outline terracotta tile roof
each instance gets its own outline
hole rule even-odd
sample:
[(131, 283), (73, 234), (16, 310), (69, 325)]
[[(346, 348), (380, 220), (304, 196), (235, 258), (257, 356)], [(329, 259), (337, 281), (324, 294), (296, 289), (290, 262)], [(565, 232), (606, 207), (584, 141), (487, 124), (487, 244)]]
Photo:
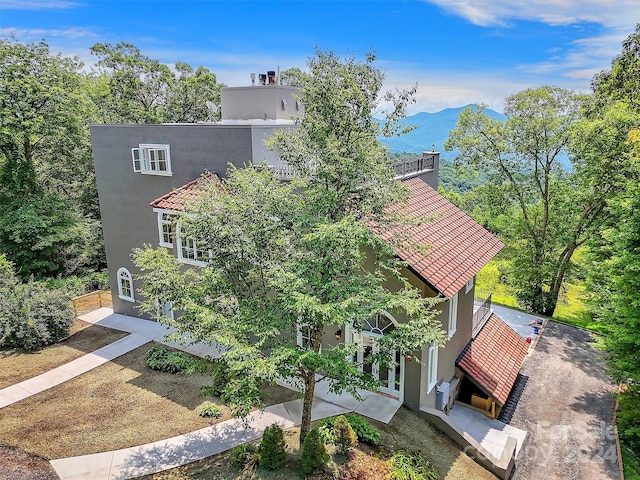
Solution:
[(194, 199), (210, 185), (214, 182), (217, 183), (221, 180), (214, 172), (208, 172), (194, 180), (158, 198), (149, 204), (155, 208), (177, 211), (183, 211), (188, 200)]
[(526, 341), (497, 316), (493, 313), (476, 337), (469, 342), (456, 361), (456, 365), (480, 388), (500, 405), (504, 405), (515, 382), (519, 371), (528, 349)]
[[(406, 228), (411, 244), (407, 249), (398, 249), (398, 255), (409, 264), (414, 271), (437, 290), (449, 298), (453, 297), (467, 282), (503, 248), (504, 244), (465, 213), (419, 178), (414, 178), (402, 182), (410, 191), (410, 195), (406, 203), (394, 206), (390, 209), (414, 220), (430, 219), (422, 224)], [(382, 233), (381, 238), (389, 239), (400, 232), (395, 229)], [(429, 246), (426, 250), (418, 247)]]

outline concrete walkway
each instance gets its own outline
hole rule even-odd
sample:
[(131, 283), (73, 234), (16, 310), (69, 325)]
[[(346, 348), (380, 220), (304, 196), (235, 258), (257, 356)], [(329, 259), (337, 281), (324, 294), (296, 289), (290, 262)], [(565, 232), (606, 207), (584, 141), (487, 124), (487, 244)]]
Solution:
[(40, 375), (5, 388), (0, 390), (0, 408), (7, 406), (58, 385), (116, 358), (149, 342), (148, 338), (135, 334), (131, 334), (117, 341)]
[(542, 317), (540, 317), (511, 308), (500, 305), (493, 304), (492, 307), (493, 312), (499, 317), (521, 336), (524, 338), (531, 337), (534, 341), (537, 336), (534, 332), (534, 328), (530, 325)]
[[(296, 400), (269, 407), (261, 412), (255, 412), (245, 421), (234, 419), (182, 435), (135, 447), (83, 456), (52, 460), (51, 463), (61, 479), (124, 480), (154, 473), (190, 463), (227, 450), (237, 445), (260, 438), (265, 428), (274, 423), (289, 428), (300, 424), (302, 413), (302, 400)], [(172, 332), (159, 323), (113, 313), (110, 308), (102, 308), (77, 318), (89, 323), (128, 332), (130, 335), (55, 369), (15, 385), (0, 390), (0, 408), (14, 403), (71, 379), (151, 341), (167, 344), (201, 357), (207, 356), (218, 357), (221, 349), (200, 343), (188, 346), (165, 341), (165, 336)], [(401, 405), (400, 401), (367, 391), (361, 391), (362, 400), (357, 400), (349, 395), (337, 395), (330, 392), (328, 383), (324, 381), (317, 384), (312, 416), (315, 420), (354, 411), (364, 416), (388, 423)], [(283, 381), (283, 386), (294, 388)]]

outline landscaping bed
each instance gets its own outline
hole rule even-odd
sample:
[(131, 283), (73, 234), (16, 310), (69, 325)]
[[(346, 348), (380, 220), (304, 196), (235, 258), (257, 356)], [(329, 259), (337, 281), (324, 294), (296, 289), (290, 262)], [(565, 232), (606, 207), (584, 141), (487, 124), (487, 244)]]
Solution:
[[(449, 480), (495, 480), (495, 476), (466, 456), (454, 442), (426, 421), (407, 409), (402, 407), (388, 425), (368, 419), (370, 424), (381, 432), (381, 439), (379, 447), (360, 444), (354, 449), (349, 457), (333, 453), (329, 467), (323, 471), (305, 478), (312, 480), (336, 478), (342, 480), (381, 480), (387, 478), (386, 461), (397, 451), (416, 452), (430, 462), (440, 479)], [(289, 456), (284, 467), (276, 471), (268, 471), (258, 467), (253, 477), (243, 476), (239, 470), (231, 465), (230, 451), (185, 466), (141, 478), (148, 480), (222, 480), (252, 478), (258, 480), (287, 480), (304, 478), (300, 472), (299, 427), (285, 430), (285, 439)]]
[[(211, 378), (204, 375), (171, 374), (152, 370), (145, 365), (146, 353), (153, 344), (149, 343), (74, 379), (3, 409), (0, 421), (0, 444), (13, 445), (50, 459), (82, 455), (136, 446), (196, 430), (229, 419), (230, 410), (221, 405), (221, 418), (201, 418), (198, 410), (213, 399), (200, 397), (200, 388), (211, 383)], [(296, 393), (278, 386), (266, 385), (264, 389), (266, 403), (270, 405), (298, 398)]]
[(36, 376), (69, 362), (117, 340), (127, 335), (127, 333), (95, 325), (76, 319), (72, 327), (70, 336), (59, 343), (47, 347), (39, 351), (33, 352), (28, 352), (18, 349), (6, 349), (0, 350), (0, 388), (4, 388)]

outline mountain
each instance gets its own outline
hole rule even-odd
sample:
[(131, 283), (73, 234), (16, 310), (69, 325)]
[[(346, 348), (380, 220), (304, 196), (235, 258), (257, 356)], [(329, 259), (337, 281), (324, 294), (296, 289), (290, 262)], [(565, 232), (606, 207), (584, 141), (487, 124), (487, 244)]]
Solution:
[[(460, 113), (467, 108), (475, 106), (471, 104), (463, 107), (449, 108), (436, 113), (422, 112), (404, 119), (400, 123), (404, 125), (413, 125), (417, 127), (407, 134), (400, 137), (389, 138), (378, 138), (381, 142), (389, 147), (390, 152), (394, 153), (431, 151), (432, 149), (441, 152), (441, 158), (454, 159), (456, 152), (444, 152), (444, 143), (449, 135), (449, 131), (455, 128)], [(505, 121), (506, 116), (487, 108), (483, 110), (493, 119)]]

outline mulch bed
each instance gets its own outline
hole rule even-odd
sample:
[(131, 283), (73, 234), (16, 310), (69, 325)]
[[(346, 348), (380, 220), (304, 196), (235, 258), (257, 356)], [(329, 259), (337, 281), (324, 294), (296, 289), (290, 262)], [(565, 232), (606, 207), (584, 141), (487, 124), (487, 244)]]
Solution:
[(35, 454), (31, 454), (16, 447), (0, 445), (0, 479), (23, 480), (60, 480), (58, 476), (48, 460)]

